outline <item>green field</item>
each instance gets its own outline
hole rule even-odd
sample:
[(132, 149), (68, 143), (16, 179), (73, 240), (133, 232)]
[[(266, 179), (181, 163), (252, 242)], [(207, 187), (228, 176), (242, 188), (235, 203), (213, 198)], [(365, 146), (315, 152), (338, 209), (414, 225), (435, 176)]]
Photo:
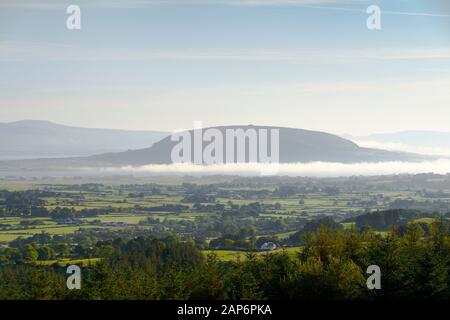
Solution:
[[(245, 260), (248, 253), (249, 252), (234, 250), (204, 250), (201, 252), (205, 255), (211, 254), (215, 254), (222, 261), (228, 261)], [(288, 247), (286, 248), (280, 248), (275, 250), (269, 251), (260, 251), (256, 252), (256, 255), (262, 255), (266, 254), (275, 253), (286, 252), (289, 256), (294, 256), (301, 252), (302, 247)]]
[[(61, 178), (0, 181), (0, 188), (11, 191), (36, 190), (48, 190), (58, 194), (41, 198), (45, 203), (44, 207), (49, 211), (63, 207), (79, 212), (85, 209), (98, 209), (105, 210), (101, 214), (79, 218), (77, 223), (67, 223), (50, 218), (0, 217), (0, 242), (7, 243), (19, 237), (29, 237), (37, 233), (46, 232), (52, 235), (63, 235), (73, 233), (80, 229), (98, 228), (114, 230), (130, 228), (142, 228), (148, 218), (164, 223), (169, 230), (173, 228), (172, 223), (197, 223), (202, 219), (211, 219), (221, 215), (215, 212), (205, 212), (193, 210), (194, 203), (182, 201), (187, 190), (181, 188), (183, 183), (187, 182), (197, 186), (208, 186), (218, 184), (212, 193), (216, 195), (214, 203), (230, 207), (229, 203), (240, 206), (249, 205), (257, 202), (262, 206), (278, 206), (276, 210), (268, 210), (257, 214), (255, 218), (244, 217), (239, 223), (252, 220), (251, 224), (262, 225), (267, 221), (286, 220), (285, 227), (279, 229), (258, 231), (257, 236), (276, 236), (282, 241), (300, 229), (291, 225), (292, 221), (301, 220), (307, 221), (319, 216), (331, 216), (340, 222), (350, 215), (371, 211), (389, 209), (392, 202), (399, 201), (415, 201), (426, 206), (433, 201), (439, 201), (445, 204), (450, 202), (450, 198), (446, 195), (450, 190), (441, 190), (443, 197), (428, 198), (420, 192), (389, 185), (396, 182), (397, 178), (387, 177), (364, 181), (364, 187), (346, 188), (347, 180), (337, 193), (326, 193), (319, 184), (335, 186), (340, 184), (335, 179), (325, 183), (318, 179), (312, 184), (304, 183), (305, 186), (313, 186), (313, 189), (284, 196), (274, 193), (282, 183), (274, 182), (255, 183), (248, 185), (230, 185), (234, 178), (230, 177), (196, 178), (173, 177), (152, 177), (144, 178), (124, 177), (92, 179)], [(189, 208), (182, 212), (149, 211), (149, 207), (160, 207), (166, 205), (182, 205)], [(148, 184), (154, 184), (163, 191), (154, 194), (142, 187)], [(39, 225), (29, 226), (22, 223), (32, 220), (41, 221)], [(81, 189), (82, 184), (96, 184), (94, 189)], [(343, 223), (345, 229), (351, 229), (355, 223)], [(432, 218), (423, 218), (416, 221), (430, 223)], [(432, 182), (442, 184), (442, 180), (434, 178)], [(231, 197), (220, 195), (220, 193), (230, 193)]]
[(102, 259), (98, 258), (93, 258), (91, 259), (69, 259), (49, 260), (45, 260), (35, 261), (34, 264), (37, 265), (41, 265), (43, 266), (57, 264), (61, 266), (76, 265), (86, 266), (98, 264), (97, 263)]

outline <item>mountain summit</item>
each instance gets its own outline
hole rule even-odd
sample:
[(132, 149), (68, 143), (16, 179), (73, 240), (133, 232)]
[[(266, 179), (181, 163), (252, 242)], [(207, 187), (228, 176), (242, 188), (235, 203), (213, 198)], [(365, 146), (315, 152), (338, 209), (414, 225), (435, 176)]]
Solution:
[[(351, 163), (397, 161), (420, 161), (432, 158), (430, 157), (408, 153), (387, 151), (360, 147), (351, 141), (328, 133), (291, 128), (262, 126), (222, 126), (202, 129), (202, 131), (213, 129), (225, 136), (227, 130), (240, 130), (245, 132), (250, 129), (270, 131), (274, 129), (278, 129), (279, 139), (279, 163), (287, 163), (328, 162)], [(113, 169), (128, 166), (134, 167), (153, 164), (172, 164), (172, 151), (179, 141), (172, 141), (172, 136), (167, 136), (161, 140), (146, 148), (121, 152), (111, 152), (90, 156), (61, 158), (0, 161), (0, 175), (38, 175), (67, 174), (84, 172), (85, 169), (108, 168)], [(187, 136), (194, 137), (196, 130), (192, 130), (181, 133)], [(249, 146), (246, 142), (245, 147), (246, 156), (249, 151)], [(208, 144), (202, 140), (202, 150)]]
[[(411, 161), (423, 159), (422, 157), (412, 154), (397, 152), (391, 152), (382, 150), (366, 148), (362, 148), (351, 141), (328, 133), (322, 132), (291, 128), (279, 127), (257, 126), (250, 125), (248, 126), (223, 126), (203, 129), (203, 131), (210, 129), (215, 129), (221, 132), (223, 136), (226, 136), (226, 130), (232, 130), (241, 129), (245, 132), (249, 129), (261, 130), (261, 129), (269, 131), (277, 128), (279, 132), (279, 163), (310, 162), (316, 161), (329, 162), (354, 163), (363, 162), (402, 161)], [(138, 150), (116, 153), (108, 153), (90, 157), (88, 160), (96, 164), (96, 162), (113, 166), (122, 166), (127, 165), (136, 166), (150, 164), (168, 164), (172, 163), (171, 154), (172, 150), (179, 142), (171, 140), (171, 136), (168, 136), (150, 147)], [(188, 131), (190, 137), (194, 137), (194, 130)], [(249, 145), (247, 140), (246, 149), (247, 156)], [(203, 150), (208, 143), (203, 142), (202, 148)]]

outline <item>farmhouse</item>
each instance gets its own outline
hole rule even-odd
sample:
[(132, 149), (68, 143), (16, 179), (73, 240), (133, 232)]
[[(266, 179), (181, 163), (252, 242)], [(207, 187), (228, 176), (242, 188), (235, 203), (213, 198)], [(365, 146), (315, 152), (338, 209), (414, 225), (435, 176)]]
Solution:
[(271, 251), (271, 250), (275, 250), (277, 247), (278, 246), (274, 243), (272, 242), (267, 242), (263, 244), (262, 244), (260, 248), (260, 250)]

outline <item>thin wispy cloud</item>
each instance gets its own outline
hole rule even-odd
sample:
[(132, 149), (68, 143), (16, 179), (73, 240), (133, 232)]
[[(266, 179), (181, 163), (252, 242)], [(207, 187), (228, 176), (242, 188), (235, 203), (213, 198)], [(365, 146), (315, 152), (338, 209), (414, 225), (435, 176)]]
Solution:
[[(77, 4), (84, 7), (111, 8), (141, 8), (161, 6), (186, 5), (221, 6), (299, 6), (311, 9), (317, 9), (366, 13), (366, 7), (371, 2), (367, 0), (212, 0), (117, 0), (98, 0), (94, 1), (82, 0), (77, 0)], [(63, 9), (74, 2), (55, 0), (2, 0), (0, 3), (0, 8), (35, 9)], [(435, 17), (440, 17), (449, 18), (450, 14), (446, 12), (416, 12), (396, 11), (382, 10), (382, 14), (395, 15)], [(343, 5), (365, 5), (365, 8), (358, 8), (345, 6), (337, 7), (336, 4)]]
[[(97, 0), (93, 1), (89, 0), (77, 0), (76, 3), (81, 6), (107, 8), (141, 8), (159, 6), (184, 5), (200, 5), (215, 6), (219, 5), (234, 6), (284, 6), (319, 5), (335, 4), (339, 1), (333, 0)], [(70, 1), (50, 0), (1, 0), (0, 7), (7, 8), (36, 9), (57, 9), (66, 7)], [(338, 3), (363, 3), (367, 0), (343, 0)]]
[[(433, 17), (441, 17), (446, 18), (450, 17), (450, 14), (446, 13), (421, 12), (392, 11), (385, 10), (381, 9), (381, 14), (392, 15), (414, 16)], [(366, 13), (366, 8), (356, 8), (344, 7), (326, 6), (303, 4), (301, 6), (306, 8), (323, 10), (344, 11), (349, 12)]]
[(425, 59), (450, 59), (450, 48), (406, 48), (354, 49), (304, 48), (300, 49), (259, 49), (241, 50), (237, 49), (229, 50), (225, 49), (195, 50), (174, 50), (168, 51), (144, 49), (104, 48), (80, 47), (67, 45), (48, 43), (4, 42), (0, 42), (0, 61), (12, 62), (17, 61), (139, 61), (162, 60), (196, 60), (200, 61), (215, 60), (226, 60), (278, 62), (304, 63), (308, 64), (342, 62), (363, 62), (373, 60), (402, 60)]

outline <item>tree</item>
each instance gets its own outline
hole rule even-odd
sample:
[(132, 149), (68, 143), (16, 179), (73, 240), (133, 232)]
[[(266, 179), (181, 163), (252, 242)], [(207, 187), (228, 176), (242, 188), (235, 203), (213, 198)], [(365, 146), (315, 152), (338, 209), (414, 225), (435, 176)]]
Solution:
[(55, 257), (55, 250), (52, 248), (48, 246), (41, 246), (38, 250), (38, 259), (41, 260), (49, 260)]
[(39, 256), (39, 254), (35, 247), (33, 245), (29, 244), (25, 246), (25, 247), (23, 250), (23, 257), (25, 261), (30, 262), (37, 260)]

